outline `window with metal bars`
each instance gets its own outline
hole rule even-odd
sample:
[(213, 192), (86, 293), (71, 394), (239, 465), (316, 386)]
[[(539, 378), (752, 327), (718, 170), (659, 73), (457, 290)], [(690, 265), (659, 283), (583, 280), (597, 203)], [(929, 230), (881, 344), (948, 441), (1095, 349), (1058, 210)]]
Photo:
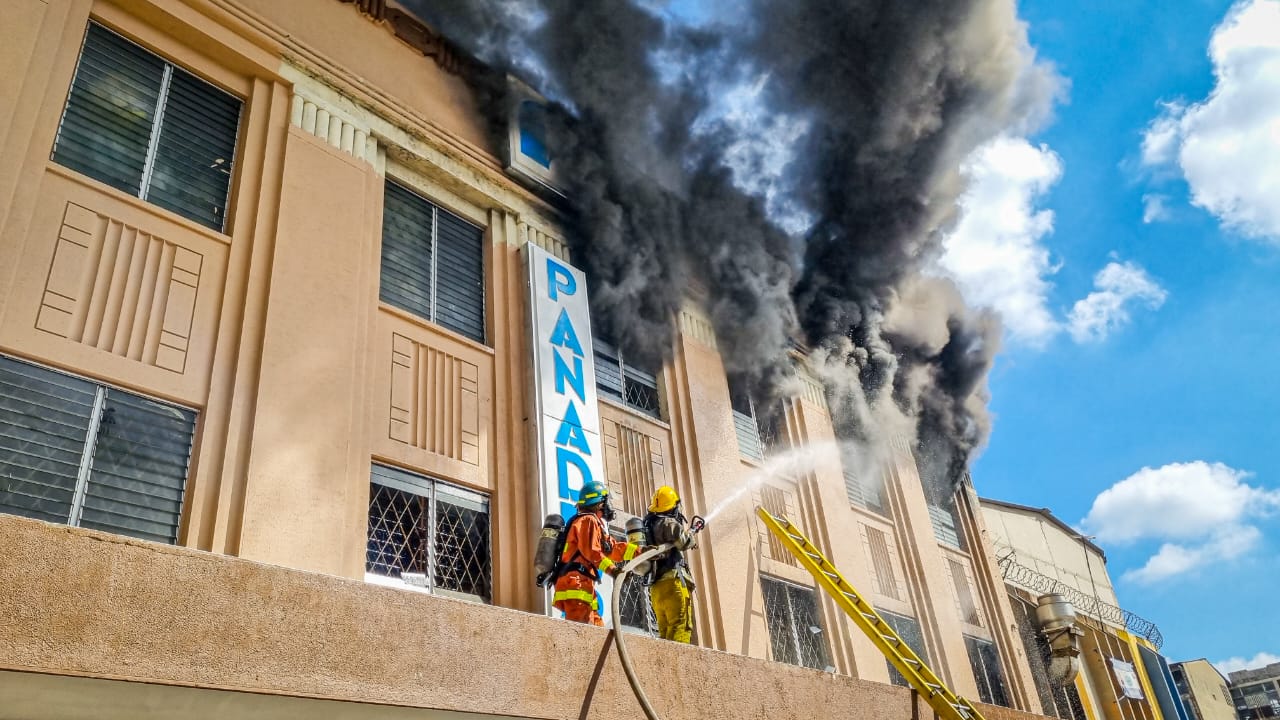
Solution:
[(95, 22), (89, 23), (51, 156), (59, 164), (220, 232), (225, 229), (233, 163), (243, 102)]
[(484, 231), (397, 183), (388, 180), (385, 186), (381, 262), (380, 299), (387, 304), (406, 311), (479, 342), (485, 341), (485, 310), (483, 254), (484, 250)]
[[(794, 515), (788, 508), (790, 494), (786, 491), (768, 484), (761, 484), (760, 489), (760, 504), (768, 513), (778, 518), (789, 517)], [(768, 547), (768, 557), (775, 561), (799, 567), (798, 562), (795, 557), (775, 534), (767, 531)]]
[(602, 337), (593, 338), (593, 348), (597, 391), (601, 395), (651, 417), (660, 418), (661, 411), (656, 374), (627, 363), (619, 350)]
[[(621, 617), (621, 625), (624, 629), (654, 637), (657, 637), (657, 623), (645, 578), (629, 573), (626, 577), (619, 604), (619, 610)], [(615, 540), (621, 542), (627, 541), (624, 535), (614, 533)], [(604, 601), (611, 602), (607, 596)]]
[[(926, 665), (929, 661), (923, 634), (918, 621), (914, 618), (890, 612), (876, 608), (877, 612), (882, 618)], [(886, 659), (891, 683), (898, 686), (909, 687), (908, 680)]]
[(964, 639), (969, 661), (978, 687), (979, 700), (984, 703), (1011, 707), (1007, 693), (996, 646), (991, 641), (965, 635)]
[(0, 511), (51, 522), (96, 529), (150, 541), (171, 544), (176, 543), (197, 413), (0, 355)]
[(375, 464), (372, 468), (366, 559), (366, 581), (412, 588), (443, 595), (488, 603), (491, 599), (491, 573), (489, 503), (487, 496), (394, 468)]
[(761, 580), (767, 625), (769, 630), (773, 659), (780, 662), (822, 670), (829, 667), (825, 634), (820, 621), (814, 590), (762, 575)]

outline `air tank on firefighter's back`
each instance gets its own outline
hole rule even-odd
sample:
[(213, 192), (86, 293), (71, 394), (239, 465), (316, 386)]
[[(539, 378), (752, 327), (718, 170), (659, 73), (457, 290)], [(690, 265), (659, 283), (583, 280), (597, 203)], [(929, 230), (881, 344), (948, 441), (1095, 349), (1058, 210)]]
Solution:
[(561, 534), (565, 527), (565, 522), (561, 515), (552, 513), (546, 517), (535, 549), (534, 562), (534, 569), (538, 585), (542, 586), (550, 572), (554, 569), (560, 551), (559, 542)]
[[(642, 519), (637, 517), (632, 517), (626, 521), (626, 527), (628, 542), (643, 547), (650, 545), (651, 543), (646, 530)], [(650, 567), (649, 562), (644, 562), (636, 565), (632, 570), (635, 575), (642, 576), (648, 574)]]

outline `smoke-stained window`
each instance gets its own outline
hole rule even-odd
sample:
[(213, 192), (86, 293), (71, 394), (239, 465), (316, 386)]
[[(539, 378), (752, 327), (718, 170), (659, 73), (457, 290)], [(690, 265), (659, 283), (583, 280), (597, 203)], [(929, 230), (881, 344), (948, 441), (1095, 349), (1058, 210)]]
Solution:
[(883, 481), (878, 470), (872, 470), (861, 472), (857, 472), (848, 453), (843, 456), (843, 475), (845, 483), (847, 496), (851, 504), (861, 507), (881, 515), (887, 516), (888, 512), (883, 493)]
[[(919, 624), (914, 618), (890, 612), (877, 608), (877, 612), (882, 618), (926, 665), (929, 661), (921, 628)], [(887, 660), (891, 684), (909, 687), (908, 680)]]
[(996, 647), (993, 643), (987, 640), (965, 635), (964, 639), (968, 656), (978, 689), (980, 702), (1010, 707)]
[(372, 466), (366, 558), (366, 581), (420, 589), (428, 592), (488, 603), (491, 598), (491, 572), (489, 502), (486, 496), (398, 469), (376, 464)]
[(827, 669), (828, 659), (825, 634), (820, 622), (814, 590), (761, 575), (761, 581), (767, 623), (773, 656), (775, 661), (817, 669)]
[(230, 183), (243, 102), (93, 21), (88, 25), (77, 67), (52, 152), (54, 162), (219, 232), (225, 229)]
[(387, 304), (408, 312), (479, 342), (485, 341), (483, 243), (484, 231), (438, 206), (398, 183), (388, 180), (385, 186), (381, 262), (380, 299)]
[(751, 460), (762, 461), (766, 452), (778, 448), (782, 443), (785, 436), (783, 425), (785, 418), (785, 410), (783, 404), (779, 403), (772, 407), (764, 407), (753, 399), (745, 382), (736, 376), (729, 376), (728, 381), (733, 418), (741, 455)]
[(661, 406), (656, 373), (627, 363), (621, 352), (604, 337), (599, 336), (592, 338), (597, 388), (599, 394), (644, 414), (657, 418), (661, 418)]
[(96, 529), (150, 541), (171, 544), (176, 543), (197, 413), (0, 355), (0, 511), (50, 522)]

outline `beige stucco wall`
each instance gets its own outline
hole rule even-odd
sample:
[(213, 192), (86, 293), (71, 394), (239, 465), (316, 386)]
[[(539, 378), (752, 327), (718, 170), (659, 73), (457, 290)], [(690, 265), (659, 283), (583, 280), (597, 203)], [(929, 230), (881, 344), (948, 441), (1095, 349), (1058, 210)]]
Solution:
[[(0, 625), (0, 670), (109, 677), (122, 680), (537, 718), (634, 718), (639, 711), (605, 632), (526, 613), (373, 586), (333, 576), (305, 573), (187, 549), (147, 544), (93, 532), (0, 515), (0, 614), (12, 621)], [(628, 643), (653, 704), (664, 718), (720, 719), (847, 716), (887, 720), (916, 716), (911, 693), (901, 688), (644, 638), (631, 638)], [(1012, 720), (1030, 717), (1004, 708), (982, 708), (989, 720)]]
[(1103, 556), (1075, 533), (1068, 532), (1047, 519), (1038, 512), (1015, 509), (984, 502), (981, 511), (998, 553), (1013, 552), (1017, 562), (1049, 577), (1056, 579), (1090, 597), (1095, 597), (1114, 606), (1119, 605)]
[(1236, 720), (1237, 716), (1226, 680), (1208, 660), (1201, 659), (1179, 663), (1186, 679), (1195, 711), (1200, 720)]
[[(531, 469), (525, 291), (519, 248), (529, 240), (567, 258), (558, 212), (503, 173), (458, 67), (396, 39), (387, 26), (336, 0), (11, 0), (0, 33), (0, 58), (11, 71), (0, 84), (0, 351), (175, 402), (200, 413), (178, 548), (160, 548), (0, 517), (8, 577), (0, 601), (30, 622), (2, 630), (0, 665), (21, 669), (505, 713), (534, 696), (533, 717), (568, 717), (564, 697), (580, 697), (604, 635), (515, 612), (540, 607), (528, 562), (538, 525)], [(48, 158), (88, 19), (103, 22), (244, 100), (228, 228), (216, 233), (55, 165)], [(938, 545), (911, 455), (904, 447), (887, 473), (888, 516), (850, 507), (836, 455), (771, 475), (765, 483), (853, 583), (883, 608), (919, 619), (933, 668), (965, 697), (977, 694), (962, 635), (996, 642), (1012, 699), (1021, 709), (1039, 710), (980, 516), (969, 502), (959, 503), (966, 550)], [(706, 699), (718, 717), (753, 716), (834, 693), (872, 716), (907, 712), (901, 690), (761, 663), (771, 648), (759, 580), (761, 573), (811, 587), (813, 579), (770, 545), (751, 509), (763, 499), (759, 488), (743, 493), (707, 531), (693, 561), (697, 644), (757, 660), (639, 641), (637, 654), (690, 680), (669, 690), (672, 705)], [(664, 421), (602, 402), (608, 480), (633, 506), (660, 483), (677, 486), (689, 512), (705, 512), (763, 470), (738, 451), (724, 368), (710, 324), (693, 305), (679, 317), (674, 353), (660, 377)], [(493, 610), (362, 585), (370, 462), (387, 463), (485, 493), (491, 498), (494, 605)], [(383, 182), (392, 178), (486, 229), (486, 342), (474, 342), (378, 302)], [(839, 674), (887, 682), (885, 660), (825, 596), (819, 602), (831, 663)], [(791, 447), (826, 446), (834, 435), (819, 385), (803, 377), (803, 391), (788, 403), (784, 436)], [(516, 664), (523, 685), (492, 692), (453, 671), (460, 646), (471, 657), (501, 658), (497, 672)], [(105, 227), (158, 239), (172, 268), (157, 277)], [(886, 535), (895, 592), (883, 594), (868, 550), (868, 529)], [(614, 669), (592, 717), (632, 712)], [(447, 370), (434, 390), (407, 381), (427, 355)], [(957, 582), (967, 583), (980, 605), (980, 622), (963, 622), (957, 603)], [(566, 678), (546, 671), (547, 655), (569, 653), (578, 665)], [(61, 639), (41, 645), (39, 630)]]

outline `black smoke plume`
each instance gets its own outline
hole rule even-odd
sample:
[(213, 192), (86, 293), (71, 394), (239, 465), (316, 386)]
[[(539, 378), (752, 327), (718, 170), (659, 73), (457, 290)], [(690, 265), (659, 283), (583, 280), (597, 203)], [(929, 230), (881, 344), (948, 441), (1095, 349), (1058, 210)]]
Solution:
[[(957, 167), (969, 152), (1002, 131), (1024, 129), (1042, 114), (1052, 96), (1053, 74), (1036, 64), (1012, 0), (749, 0), (707, 5), (725, 12), (719, 23), (693, 29), (671, 20), (659, 1), (461, 0), (445, 3), (413, 0), (408, 7), (495, 69), (478, 87), (488, 115), (500, 125), (511, 109), (499, 78), (509, 71), (526, 78), (550, 99), (549, 142), (570, 199), (574, 247), (591, 280), (594, 320), (630, 357), (651, 363), (670, 355), (674, 320), (682, 299), (693, 293), (709, 312), (729, 370), (747, 379), (759, 401), (771, 402), (784, 393), (795, 340), (810, 346), (809, 369), (824, 382), (838, 435), (874, 446), (887, 431), (914, 439), (926, 478), (954, 483), (989, 430), (984, 383), (1000, 338), (995, 318), (966, 308), (950, 282), (928, 275), (963, 188)], [(726, 95), (744, 84), (757, 89), (749, 112), (726, 112)], [(765, 160), (784, 141), (783, 162)]]

